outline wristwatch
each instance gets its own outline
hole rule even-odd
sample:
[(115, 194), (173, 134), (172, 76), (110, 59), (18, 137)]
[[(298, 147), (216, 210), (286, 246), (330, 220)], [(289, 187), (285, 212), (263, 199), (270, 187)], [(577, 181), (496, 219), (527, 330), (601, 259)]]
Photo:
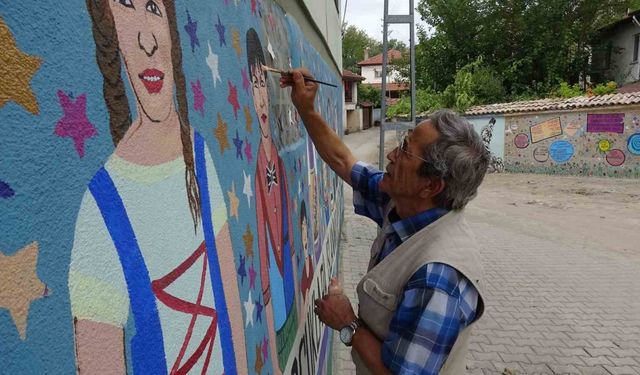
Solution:
[(361, 325), (359, 319), (356, 319), (353, 321), (348, 325), (340, 329), (339, 333), (340, 335), (340, 340), (349, 348), (352, 344), (353, 335), (354, 335), (356, 331)]

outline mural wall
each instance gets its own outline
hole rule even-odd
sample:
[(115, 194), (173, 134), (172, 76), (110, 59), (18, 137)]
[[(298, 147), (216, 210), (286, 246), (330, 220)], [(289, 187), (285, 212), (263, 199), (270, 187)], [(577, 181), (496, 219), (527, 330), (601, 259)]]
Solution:
[(623, 108), (541, 114), (533, 114), (505, 117), (505, 170), (513, 172), (586, 175), (591, 176), (640, 177), (640, 108), (627, 107)]
[[(330, 278), (335, 272), (342, 213), (342, 184), (318, 156), (286, 92), (278, 87), (279, 75), (266, 72), (264, 65), (284, 70), (305, 65), (318, 79), (340, 85), (341, 77), (305, 39), (296, 21), (270, 0), (97, 0), (53, 2), (25, 0), (0, 4), (0, 303), (0, 372), (10, 374), (91, 373), (323, 374), (330, 370), (330, 333), (313, 315), (312, 301), (325, 293)], [(341, 89), (322, 86), (316, 106), (338, 134), (343, 134)]]
[(491, 161), (489, 165), (489, 172), (502, 172), (504, 169), (504, 153), (505, 121), (503, 116), (499, 115), (489, 116), (467, 117), (467, 120), (473, 125), (475, 130), (480, 134), (485, 145), (490, 150), (491, 156)]

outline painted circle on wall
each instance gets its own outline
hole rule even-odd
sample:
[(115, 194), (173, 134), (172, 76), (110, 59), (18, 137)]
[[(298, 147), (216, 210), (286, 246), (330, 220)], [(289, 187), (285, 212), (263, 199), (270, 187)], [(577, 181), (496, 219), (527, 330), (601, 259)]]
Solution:
[(611, 145), (610, 141), (606, 139), (603, 139), (598, 142), (598, 147), (601, 152), (607, 152), (611, 149)]
[(515, 136), (514, 141), (515, 146), (520, 149), (528, 147), (529, 143), (529, 136), (524, 133), (520, 133)]
[(549, 150), (549, 154), (552, 159), (557, 163), (564, 163), (570, 160), (574, 154), (574, 149), (573, 145), (569, 142), (564, 140), (558, 140), (550, 144)]
[(606, 155), (606, 159), (608, 163), (612, 166), (619, 166), (623, 164), (624, 164), (626, 156), (625, 155), (623, 151), (618, 149), (613, 149)]
[(630, 153), (634, 154), (635, 155), (640, 155), (640, 133), (637, 133), (632, 135), (628, 138), (627, 147)]
[(547, 147), (541, 146), (534, 149), (533, 154), (534, 159), (539, 162), (546, 162), (549, 158), (549, 151)]

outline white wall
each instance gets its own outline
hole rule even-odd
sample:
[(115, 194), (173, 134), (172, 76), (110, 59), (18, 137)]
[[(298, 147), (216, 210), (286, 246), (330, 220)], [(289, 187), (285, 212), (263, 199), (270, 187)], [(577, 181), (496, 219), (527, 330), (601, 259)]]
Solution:
[(633, 63), (634, 41), (634, 35), (640, 33), (640, 28), (630, 23), (620, 27), (613, 36), (611, 40), (612, 41), (611, 68), (607, 71), (607, 75), (613, 79), (620, 85), (627, 83), (638, 81), (640, 78), (640, 65), (637, 61)]
[[(365, 77), (365, 81), (363, 83), (371, 84), (375, 83), (380, 84), (382, 83), (382, 77), (376, 78), (375, 75), (375, 70), (377, 70), (381, 76), (382, 69), (382, 65), (374, 65), (370, 66), (361, 66), (361, 76)], [(396, 83), (399, 81), (400, 77), (398, 72), (393, 72), (388, 74), (388, 78), (387, 83)]]

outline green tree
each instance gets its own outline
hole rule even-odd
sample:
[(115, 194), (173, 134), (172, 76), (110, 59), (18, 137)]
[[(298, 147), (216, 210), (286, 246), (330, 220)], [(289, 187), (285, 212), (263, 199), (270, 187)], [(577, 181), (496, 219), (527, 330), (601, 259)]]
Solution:
[(342, 45), (343, 45), (342, 51), (343, 65), (344, 68), (353, 72), (359, 72), (357, 63), (364, 59), (364, 52), (366, 48), (369, 48), (371, 56), (372, 51), (377, 51), (381, 50), (380, 42), (368, 36), (366, 32), (353, 25), (347, 26), (343, 35)]

